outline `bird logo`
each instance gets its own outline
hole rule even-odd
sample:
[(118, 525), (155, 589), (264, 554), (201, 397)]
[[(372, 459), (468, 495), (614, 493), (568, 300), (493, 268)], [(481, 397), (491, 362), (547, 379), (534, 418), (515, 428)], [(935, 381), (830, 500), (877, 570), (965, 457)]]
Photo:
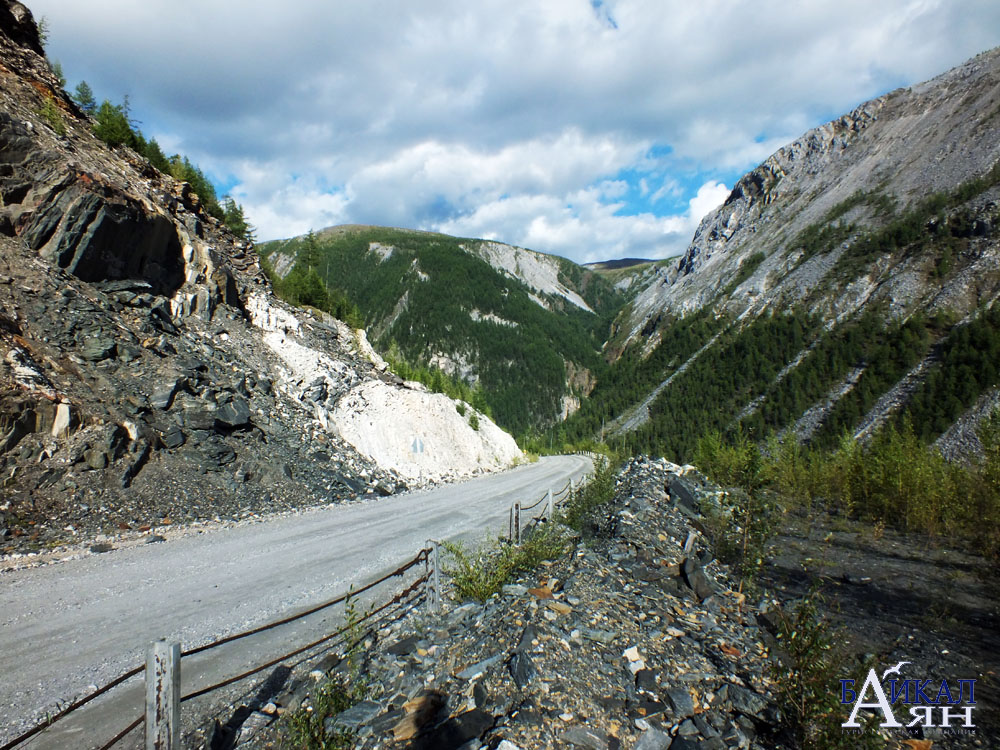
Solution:
[(907, 661), (901, 661), (893, 667), (885, 671), (882, 675), (881, 680), (884, 682), (887, 676), (893, 674), (901, 676), (901, 668), (906, 665), (911, 663)]

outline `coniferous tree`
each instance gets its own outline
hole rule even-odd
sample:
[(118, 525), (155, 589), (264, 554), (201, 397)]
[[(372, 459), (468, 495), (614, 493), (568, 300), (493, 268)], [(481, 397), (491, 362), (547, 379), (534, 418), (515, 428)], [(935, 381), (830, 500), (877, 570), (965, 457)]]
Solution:
[(110, 146), (133, 145), (135, 138), (123, 108), (119, 105), (114, 105), (106, 98), (97, 109), (94, 115), (95, 121), (93, 128), (94, 134)]
[(56, 75), (60, 88), (65, 88), (67, 84), (67, 80), (65, 76), (60, 61), (53, 61), (51, 65), (52, 72)]
[(161, 172), (167, 174), (170, 169), (170, 164), (155, 138), (152, 138), (147, 142), (144, 154), (153, 166)]
[(88, 83), (83, 79), (76, 87), (73, 96), (73, 98), (82, 111), (90, 115), (94, 113), (97, 107), (96, 101), (92, 90)]

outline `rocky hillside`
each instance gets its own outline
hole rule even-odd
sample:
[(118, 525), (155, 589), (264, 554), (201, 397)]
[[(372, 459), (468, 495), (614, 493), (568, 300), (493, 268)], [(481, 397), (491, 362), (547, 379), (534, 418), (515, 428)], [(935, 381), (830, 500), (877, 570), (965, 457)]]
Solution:
[[(358, 748), (403, 747), (445, 750), (482, 746), (504, 750), (552, 748), (662, 750), (866, 747), (891, 749), (992, 747), (999, 734), (995, 700), (987, 690), (998, 661), (990, 645), (996, 625), (995, 583), (971, 572), (984, 561), (950, 549), (916, 550), (912, 539), (892, 534), (878, 540), (864, 527), (805, 517), (794, 537), (775, 540), (765, 569), (768, 591), (745, 596), (731, 567), (715, 559), (717, 541), (706, 529), (721, 492), (692, 468), (638, 457), (619, 471), (614, 501), (597, 510), (587, 540), (575, 539), (568, 554), (524, 575), (482, 604), (454, 598), (441, 613), (419, 611), (368, 634), (364, 655), (353, 659), (366, 676), (366, 692), (355, 705), (313, 718), (330, 738), (347, 731)], [(865, 658), (885, 667), (904, 662), (907, 676), (978, 680), (973, 734), (933, 727), (882, 731), (884, 741), (845, 736), (841, 727), (851, 707), (840, 706), (837, 679), (860, 676)], [(232, 705), (221, 719), (232, 717), (225, 728), (191, 733), (191, 746), (208, 747), (229, 736), (237, 747), (258, 750), (280, 747), (292, 714), (324, 710), (318, 694), (326, 675), (336, 683), (349, 679), (352, 661), (332, 654), (302, 667), (282, 688), (246, 694), (247, 703)], [(820, 619), (796, 619), (800, 598), (822, 587)], [(937, 586), (949, 586), (954, 600), (929, 610)], [(808, 715), (797, 714), (796, 703), (808, 689), (815, 704)], [(836, 641), (833, 653), (812, 639), (818, 636)]]
[(261, 250), (280, 279), (288, 276), (307, 251), (314, 254), (316, 271), (330, 287), (339, 290), (358, 306), (376, 349), (417, 366), (435, 368), (472, 386), (478, 385), (497, 422), (517, 432), (570, 415), (587, 395), (603, 365), (600, 355), (610, 320), (621, 305), (621, 295), (599, 275), (560, 258), (496, 242), (456, 238), (440, 234), (374, 227), (344, 226), (321, 231), (314, 236), (261, 244)]
[[(994, 49), (926, 83), (879, 97), (789, 143), (739, 180), (725, 203), (703, 219), (686, 254), (671, 263), (651, 267), (633, 300), (616, 322), (618, 338), (609, 343), (609, 356), (624, 355), (620, 370), (594, 393), (605, 405), (593, 407), (585, 433), (604, 420), (617, 435), (639, 430), (644, 447), (676, 456), (686, 448), (663, 437), (667, 431), (697, 433), (741, 424), (755, 431), (791, 431), (801, 439), (831, 440), (844, 429), (863, 437), (909, 410), (920, 436), (934, 440), (955, 422), (982, 412), (997, 384), (997, 330), (989, 311), (1000, 293), (1000, 51)], [(715, 397), (714, 414), (695, 414), (681, 402)], [(623, 396), (624, 372), (638, 372), (639, 385)], [(729, 378), (733, 361), (745, 365)], [(958, 453), (975, 446), (948, 445)], [(973, 374), (955, 375), (962, 364)]]
[(190, 187), (162, 174), (128, 148), (110, 149), (93, 135), (90, 122), (60, 88), (42, 53), (35, 22), (24, 5), (7, 0), (0, 4), (0, 419), (0, 552), (51, 549), (83, 533), (123, 531), (174, 522), (232, 517), (313, 503), (325, 503), (373, 491), (391, 493), (416, 483), (506, 466), (520, 455), (512, 439), (481, 414), (476, 429), (451, 400), (395, 378), (368, 345), (364, 334), (320, 313), (294, 309), (275, 299), (253, 248), (238, 240), (204, 210)]

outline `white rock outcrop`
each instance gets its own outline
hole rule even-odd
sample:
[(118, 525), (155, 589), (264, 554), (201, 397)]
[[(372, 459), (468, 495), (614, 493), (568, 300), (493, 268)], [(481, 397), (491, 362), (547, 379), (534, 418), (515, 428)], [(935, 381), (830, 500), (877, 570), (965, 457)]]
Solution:
[(517, 461), (521, 453), (512, 437), (483, 415), (478, 414), (478, 430), (470, 426), (471, 406), (465, 405), (465, 416), (459, 413), (454, 400), (442, 394), (418, 391), (369, 380), (355, 387), (341, 399), (332, 415), (333, 426), (343, 439), (384, 468), (411, 480), (436, 480), (504, 468)]

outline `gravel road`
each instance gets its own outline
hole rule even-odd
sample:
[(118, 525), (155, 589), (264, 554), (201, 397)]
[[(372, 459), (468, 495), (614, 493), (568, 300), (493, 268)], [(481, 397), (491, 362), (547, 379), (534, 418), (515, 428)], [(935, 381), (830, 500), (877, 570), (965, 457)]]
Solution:
[[(61, 701), (71, 700), (142, 662), (148, 643), (163, 636), (188, 648), (307, 608), (375, 578), (412, 558), (428, 539), (474, 538), (506, 532), (512, 502), (529, 503), (594, 469), (589, 459), (579, 456), (545, 457), (534, 464), (431, 490), (304, 511), (255, 523), (178, 536), (164, 543), (135, 546), (49, 565), (0, 573), (0, 742), (9, 741)], [(25, 747), (98, 747), (142, 712), (141, 680), (133, 680), (58, 724)], [(329, 631), (329, 616), (324, 615), (264, 634), (228, 654), (209, 651), (196, 665), (182, 664), (183, 691), (233, 672), (234, 660), (253, 666)]]

